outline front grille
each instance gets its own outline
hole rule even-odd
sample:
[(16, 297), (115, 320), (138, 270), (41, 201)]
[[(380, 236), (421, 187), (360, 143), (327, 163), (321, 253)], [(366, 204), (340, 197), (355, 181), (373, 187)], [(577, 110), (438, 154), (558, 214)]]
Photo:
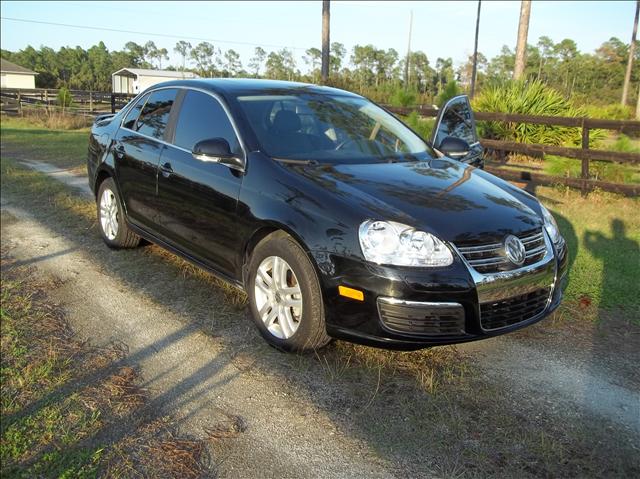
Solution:
[(459, 303), (425, 303), (413, 302), (409, 303), (397, 302), (389, 302), (383, 298), (378, 298), (378, 307), (381, 321), (390, 330), (413, 335), (444, 336), (460, 335), (465, 333), (464, 322), (465, 318), (464, 309)]
[[(503, 243), (494, 243), (492, 244), (462, 246), (458, 246), (458, 250), (464, 257), (469, 264), (478, 272), (484, 274), (488, 274), (503, 271), (508, 271), (520, 267), (511, 262), (505, 255)], [(544, 256), (546, 252), (546, 246), (542, 230), (543, 229), (540, 228), (517, 235), (523, 243), (525, 247), (525, 260), (522, 266), (529, 265), (541, 260)]]
[(510, 326), (533, 318), (543, 312), (547, 304), (551, 289), (549, 288), (544, 288), (526, 294), (512, 297), (507, 299), (486, 303), (480, 305), (480, 318), (482, 327), (486, 330), (492, 330)]

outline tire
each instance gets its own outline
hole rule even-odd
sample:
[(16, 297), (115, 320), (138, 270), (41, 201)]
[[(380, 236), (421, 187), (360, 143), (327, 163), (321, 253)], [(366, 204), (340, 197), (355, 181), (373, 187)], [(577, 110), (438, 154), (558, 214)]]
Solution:
[(100, 184), (96, 200), (98, 225), (102, 237), (107, 246), (115, 249), (128, 248), (135, 248), (140, 242), (140, 237), (131, 231), (124, 218), (122, 202), (115, 183), (112, 178), (107, 178)]
[[(316, 350), (326, 345), (331, 340), (326, 332), (323, 301), (319, 282), (314, 267), (303, 249), (292, 237), (280, 230), (264, 238), (255, 248), (249, 261), (247, 290), (252, 317), (261, 334), (270, 345), (288, 352), (307, 352)], [(273, 284), (284, 285), (284, 287), (274, 287)], [(276, 270), (282, 274), (273, 274)], [(290, 293), (297, 288), (298, 292)], [(276, 276), (282, 280), (275, 280)]]

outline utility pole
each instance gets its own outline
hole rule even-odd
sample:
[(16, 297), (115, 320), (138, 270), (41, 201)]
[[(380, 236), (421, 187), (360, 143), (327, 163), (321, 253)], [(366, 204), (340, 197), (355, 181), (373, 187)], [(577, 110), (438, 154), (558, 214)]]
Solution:
[(410, 14), (409, 29), (408, 42), (408, 46), (407, 53), (405, 61), (405, 69), (404, 73), (405, 83), (405, 89), (409, 89), (410, 77), (410, 67), (409, 69), (410, 63), (411, 45), (412, 27), (412, 23), (413, 13), (411, 9)]
[(636, 38), (638, 26), (638, 21), (640, 10), (640, 0), (637, 0), (636, 6), (636, 10), (632, 35), (631, 43), (629, 48), (629, 52), (626, 71), (623, 88), (621, 103), (624, 107), (626, 105), (627, 99), (630, 83), (634, 54)]
[(472, 75), (471, 79), (470, 96), (472, 98), (474, 97), (477, 72), (477, 59), (478, 47), (479, 27), (481, 7), (481, 0), (478, 0), (477, 13), (476, 23), (475, 38), (473, 60)]
[(526, 55), (527, 40), (531, 6), (531, 0), (522, 0), (521, 3), (520, 19), (519, 23), (518, 34), (516, 49), (515, 64), (513, 77), (516, 81), (523, 76), (525, 67)]
[(330, 0), (323, 0), (322, 9), (322, 41), (321, 64), (321, 71), (322, 83), (325, 84), (328, 82), (329, 73), (330, 51)]

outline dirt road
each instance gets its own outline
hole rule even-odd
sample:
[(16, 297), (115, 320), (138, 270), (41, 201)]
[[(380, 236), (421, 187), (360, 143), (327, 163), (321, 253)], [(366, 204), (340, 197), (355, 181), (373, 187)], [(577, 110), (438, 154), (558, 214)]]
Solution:
[[(282, 354), (264, 345), (243, 309), (234, 305), (225, 289), (215, 288), (195, 274), (186, 274), (153, 245), (129, 251), (112, 251), (104, 247), (89, 219), (85, 228), (66, 224), (65, 211), (35, 209), (16, 192), (2, 191), (2, 244), (17, 260), (61, 281), (52, 296), (66, 307), (69, 319), (79, 334), (97, 344), (117, 340), (129, 346), (129, 360), (140, 367), (154, 407), (177, 418), (181, 429), (196, 436), (233, 416), (247, 427), (241, 435), (213, 445), (215, 473), (223, 477), (370, 477), (510, 475), (528, 476), (577, 474), (591, 476), (640, 472), (640, 375), (636, 369), (640, 358), (640, 338), (637, 329), (606, 327), (607, 321), (586, 327), (550, 320), (523, 332), (425, 356), (390, 353), (376, 355), (368, 349), (335, 343), (317, 357)], [(423, 361), (425, 371), (437, 371), (438, 383), (421, 380), (395, 369), (393, 361)], [(76, 188), (82, 187), (83, 178), (34, 162), (28, 165)], [(69, 195), (87, 195), (86, 190), (77, 189)]]

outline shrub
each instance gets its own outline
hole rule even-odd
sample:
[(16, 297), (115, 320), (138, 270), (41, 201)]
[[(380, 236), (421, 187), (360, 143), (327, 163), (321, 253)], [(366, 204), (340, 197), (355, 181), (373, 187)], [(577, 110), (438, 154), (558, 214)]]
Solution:
[(602, 106), (592, 105), (587, 105), (586, 107), (587, 115), (591, 118), (600, 119), (623, 120), (629, 120), (633, 119), (634, 115), (633, 109), (628, 106), (623, 106), (618, 103), (616, 104), (611, 104)]
[(461, 94), (461, 91), (456, 82), (452, 80), (446, 84), (444, 88), (436, 98), (436, 103), (439, 108), (442, 108), (446, 102), (452, 98)]
[(426, 119), (420, 118), (416, 111), (412, 111), (408, 116), (403, 119), (405, 123), (423, 138), (423, 139), (428, 140), (434, 127), (435, 119)]
[[(559, 92), (537, 80), (529, 82), (511, 81), (499, 82), (485, 87), (472, 103), (475, 111), (513, 113), (531, 115), (575, 117), (586, 117), (587, 113), (585, 108), (576, 106)], [(496, 122), (487, 121), (477, 123), (481, 137), (526, 143), (534, 143), (556, 145), (576, 146), (581, 144), (581, 129), (565, 127), (520, 123)], [(590, 145), (594, 146), (607, 135), (601, 130), (590, 130)]]
[(619, 152), (625, 152), (640, 153), (640, 149), (634, 145), (629, 137), (621, 133), (620, 135), (613, 144), (612, 147), (613, 150)]
[(391, 104), (395, 106), (407, 107), (415, 104), (417, 96), (415, 92), (407, 90), (401, 88), (397, 88), (391, 97)]
[(58, 105), (64, 108), (71, 106), (72, 102), (73, 102), (73, 98), (70, 92), (66, 87), (61, 87), (57, 95), (57, 101)]

